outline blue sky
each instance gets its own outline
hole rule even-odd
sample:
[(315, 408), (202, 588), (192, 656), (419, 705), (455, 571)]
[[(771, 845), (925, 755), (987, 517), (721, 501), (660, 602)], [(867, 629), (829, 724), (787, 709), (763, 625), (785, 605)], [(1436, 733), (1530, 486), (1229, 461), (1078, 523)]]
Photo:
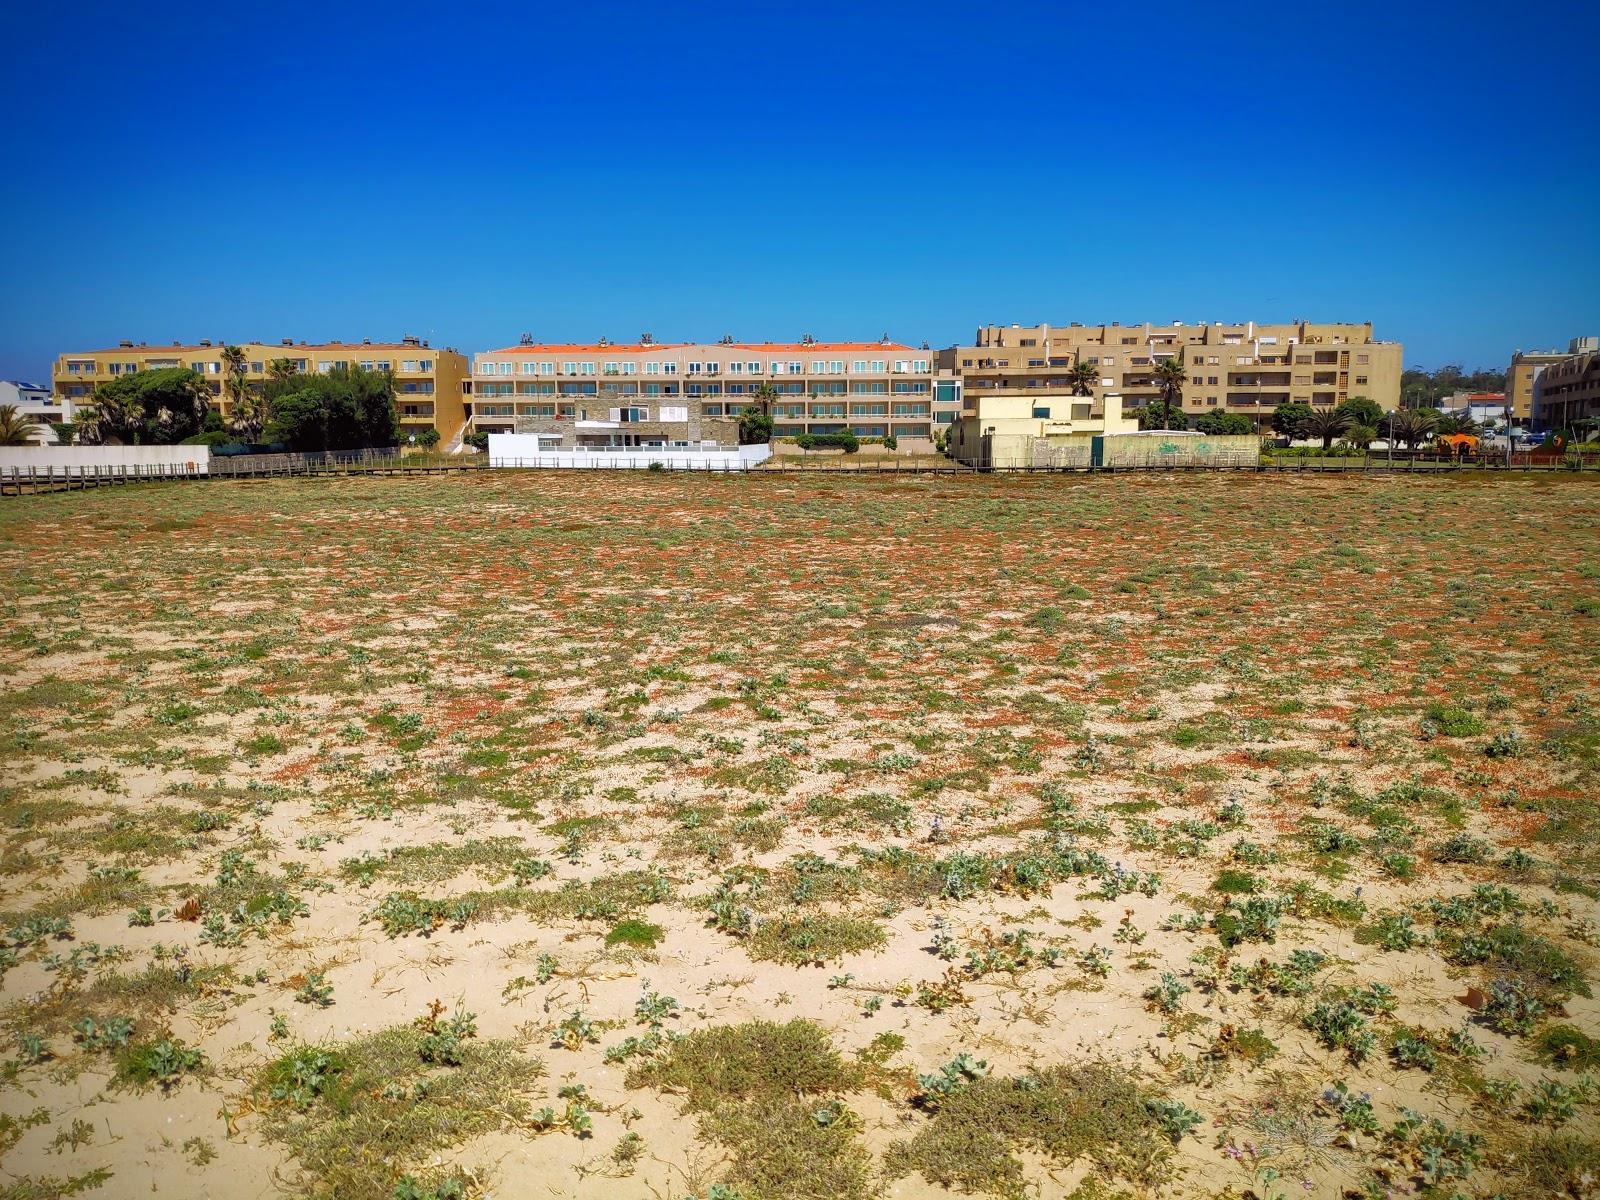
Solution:
[(1380, 336), (1405, 341), (1407, 363), (1502, 366), (1514, 348), (1545, 347), (1600, 328), (1600, 127), (1590, 76), (1598, 37), (1578, 3), (1326, 5), (1297, 27), (1264, 8), (1187, 4), (1011, 6), (962, 4), (756, 3), (429, 6), (424, 4), (4, 6), (0, 58), (12, 83), (0, 135), (10, 175), (0, 197), (0, 377), (46, 378), (56, 352), (133, 340), (426, 337), (470, 351), (513, 343), (525, 329), (546, 340), (799, 337), (966, 341), (981, 322), (1372, 319)]

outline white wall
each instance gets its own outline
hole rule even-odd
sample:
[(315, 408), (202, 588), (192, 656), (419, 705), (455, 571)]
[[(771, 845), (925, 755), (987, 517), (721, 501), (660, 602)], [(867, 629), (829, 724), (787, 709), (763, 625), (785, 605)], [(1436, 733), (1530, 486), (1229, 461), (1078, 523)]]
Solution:
[(490, 467), (524, 467), (590, 469), (644, 469), (657, 462), (670, 469), (745, 470), (771, 458), (771, 449), (765, 445), (705, 449), (693, 448), (561, 450), (541, 449), (538, 436), (525, 434), (490, 434), (488, 450)]
[(211, 450), (204, 446), (52, 446), (0, 447), (0, 474), (72, 476), (103, 474), (151, 475), (208, 474)]

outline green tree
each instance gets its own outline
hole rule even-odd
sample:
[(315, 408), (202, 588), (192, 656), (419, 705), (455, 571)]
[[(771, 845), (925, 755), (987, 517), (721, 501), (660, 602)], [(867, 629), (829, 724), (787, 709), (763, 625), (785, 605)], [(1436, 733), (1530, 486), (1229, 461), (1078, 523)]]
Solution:
[[(1438, 412), (1435, 421), (1434, 432), (1439, 435), (1460, 434), (1479, 436), (1482, 432), (1481, 428), (1467, 413), (1457, 414)], [(1436, 410), (1420, 410), (1418, 411), (1436, 412)]]
[(416, 435), (417, 444), (430, 449), (439, 443), (441, 436), (437, 428), (429, 427)]
[(1286, 401), (1277, 405), (1272, 418), (1272, 428), (1281, 435), (1296, 438), (1304, 436), (1305, 425), (1314, 412), (1310, 406), (1301, 402)]
[(1197, 431), (1214, 436), (1247, 435), (1256, 433), (1255, 421), (1243, 414), (1216, 409), (1207, 411), (1195, 420), (1194, 427)]
[(268, 381), (264, 395), (273, 415), (263, 434), (265, 440), (302, 451), (341, 450), (393, 446), (399, 441), (399, 424), (394, 402), (393, 378), (389, 373), (339, 367), (326, 374), (299, 375)]
[(251, 386), (248, 376), (245, 353), (239, 346), (225, 346), (221, 356), (226, 375), (224, 386), (230, 405), (226, 427), (243, 442), (252, 443), (259, 442), (264, 429), (270, 418), (269, 405), (265, 390)]
[(0, 446), (12, 447), (30, 445), (34, 444), (34, 434), (36, 426), (25, 418), (15, 405), (0, 405)]
[(71, 445), (76, 437), (79, 426), (77, 422), (67, 422), (52, 422), (50, 426), (56, 437), (58, 444), (63, 445)]
[(1305, 436), (1322, 439), (1323, 450), (1329, 449), (1334, 439), (1349, 430), (1355, 423), (1349, 414), (1341, 408), (1314, 410), (1304, 424)]
[(769, 383), (761, 383), (750, 393), (750, 402), (744, 406), (739, 416), (739, 440), (742, 445), (763, 444), (771, 440), (773, 424), (770, 405), (780, 396), (775, 387)]
[(185, 368), (162, 368), (123, 376), (96, 386), (93, 399), (94, 412), (82, 422), (81, 432), (86, 440), (96, 443), (149, 444), (177, 444), (201, 431), (210, 407), (210, 391), (199, 373)]
[(1371, 442), (1379, 436), (1379, 430), (1377, 425), (1355, 424), (1345, 433), (1345, 439), (1352, 444), (1364, 450), (1368, 448)]
[(267, 377), (269, 381), (281, 383), (291, 379), (298, 373), (292, 359), (280, 357), (269, 361), (267, 368)]
[(1080, 396), (1091, 396), (1093, 387), (1101, 377), (1099, 367), (1080, 359), (1072, 368), (1068, 376), (1073, 388), (1073, 394)]
[(1436, 425), (1436, 414), (1427, 409), (1403, 409), (1386, 415), (1385, 426), (1392, 441), (1396, 441), (1408, 447), (1414, 448), (1431, 434)]
[(1358, 395), (1350, 398), (1338, 406), (1339, 410), (1347, 413), (1351, 417), (1352, 425), (1375, 426), (1383, 419), (1383, 411), (1380, 405), (1368, 397)]
[(1182, 389), (1187, 377), (1186, 367), (1173, 354), (1157, 363), (1154, 374), (1161, 391), (1161, 398), (1170, 406), (1181, 407)]
[(1172, 430), (1182, 430), (1187, 428), (1187, 418), (1183, 411), (1180, 403), (1175, 404), (1162, 397), (1147, 403), (1136, 411), (1141, 429)]
[(772, 439), (773, 420), (770, 414), (753, 405), (746, 405), (738, 416), (740, 445), (751, 445), (764, 444)]

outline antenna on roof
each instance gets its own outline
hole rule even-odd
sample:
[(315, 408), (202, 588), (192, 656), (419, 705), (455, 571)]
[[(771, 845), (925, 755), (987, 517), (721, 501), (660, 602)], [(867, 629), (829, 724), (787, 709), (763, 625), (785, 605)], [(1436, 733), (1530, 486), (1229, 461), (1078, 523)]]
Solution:
[(889, 343), (891, 339), (889, 334), (886, 330), (881, 336), (880, 341), (883, 343)]
[(605, 347), (610, 345), (609, 340), (603, 334), (598, 340), (597, 345), (600, 347)]
[(813, 335), (809, 333), (804, 333), (802, 336), (801, 343), (805, 345), (811, 345), (815, 343), (815, 339)]
[(645, 332), (640, 335), (640, 345), (654, 345), (654, 340), (653, 333)]
[(721, 339), (719, 339), (719, 344), (730, 346), (734, 344), (734, 339), (732, 333), (728, 333), (723, 335)]
[(533, 337), (531, 332), (523, 332), (520, 337), (519, 344), (523, 346), (529, 346), (533, 344)]

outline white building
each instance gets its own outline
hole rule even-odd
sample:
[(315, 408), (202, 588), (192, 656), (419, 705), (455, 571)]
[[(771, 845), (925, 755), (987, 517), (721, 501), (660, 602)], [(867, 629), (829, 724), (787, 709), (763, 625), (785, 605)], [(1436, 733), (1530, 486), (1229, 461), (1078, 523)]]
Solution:
[(46, 444), (55, 444), (55, 433), (49, 428), (53, 423), (73, 421), (74, 407), (69, 399), (55, 399), (49, 386), (19, 381), (0, 380), (0, 406), (14, 406), (26, 420), (38, 427), (34, 440)]

